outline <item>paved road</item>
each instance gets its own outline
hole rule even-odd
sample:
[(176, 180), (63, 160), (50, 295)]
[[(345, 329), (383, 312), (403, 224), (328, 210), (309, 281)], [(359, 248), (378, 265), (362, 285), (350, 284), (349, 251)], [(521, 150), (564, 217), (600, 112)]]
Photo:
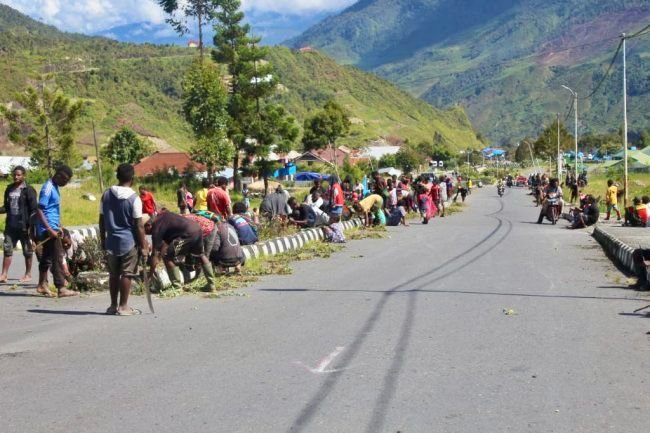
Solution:
[[(391, 239), (350, 242), (345, 250), (329, 259), (297, 263), (293, 275), (267, 278), (247, 290), (251, 297), (210, 300), (193, 297), (156, 301), (157, 314), (125, 318), (102, 316), (108, 295), (56, 301), (28, 296), (29, 291), (2, 289), (0, 327), (0, 432), (252, 432), (365, 432), (369, 433), (494, 432), (638, 433), (648, 431), (650, 351), (647, 316), (628, 315), (650, 298), (623, 288), (624, 278), (585, 232), (532, 223), (538, 214), (523, 190), (509, 190), (502, 200), (491, 187), (470, 195), (468, 212), (424, 225), (390, 229)], [(141, 297), (133, 304), (145, 308)]]

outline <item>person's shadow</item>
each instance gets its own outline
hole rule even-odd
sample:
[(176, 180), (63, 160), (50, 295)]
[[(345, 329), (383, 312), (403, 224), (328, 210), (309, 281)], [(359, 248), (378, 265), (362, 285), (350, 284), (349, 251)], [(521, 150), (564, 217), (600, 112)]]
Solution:
[(80, 311), (60, 310), (56, 310), (34, 309), (30, 309), (26, 312), (33, 313), (45, 314), (62, 315), (83, 316), (92, 315), (98, 315), (105, 316), (106, 314), (101, 312), (91, 311)]

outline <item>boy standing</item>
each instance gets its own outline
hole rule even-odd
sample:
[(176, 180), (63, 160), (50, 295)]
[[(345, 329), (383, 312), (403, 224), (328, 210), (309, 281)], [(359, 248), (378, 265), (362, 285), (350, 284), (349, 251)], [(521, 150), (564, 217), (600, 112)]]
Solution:
[(621, 214), (619, 209), (617, 205), (617, 198), (618, 190), (612, 179), (609, 179), (607, 182), (608, 187), (606, 193), (606, 199), (607, 211), (605, 220), (609, 220), (612, 208), (616, 212), (617, 216), (617, 221), (621, 221)]
[(100, 236), (102, 247), (108, 254), (109, 283), (111, 303), (105, 313), (111, 315), (128, 316), (139, 314), (139, 310), (131, 308), (128, 304), (132, 279), (137, 275), (137, 268), (140, 255), (146, 257), (148, 253), (148, 247), (145, 238), (143, 219), (143, 202), (132, 188), (134, 173), (134, 169), (131, 164), (125, 163), (118, 166), (116, 173), (119, 184), (104, 192), (101, 203), (99, 221)]
[(29, 236), (30, 217), (37, 209), (37, 203), (36, 192), (33, 187), (27, 184), (25, 180), (26, 169), (21, 166), (16, 166), (13, 170), (13, 175), (14, 183), (5, 189), (4, 204), (0, 209), (0, 213), (7, 213), (4, 235), (4, 257), (2, 271), (0, 278), (0, 283), (4, 283), (7, 281), (8, 271), (12, 261), (12, 255), (18, 241), (20, 240), (25, 260), (25, 274), (19, 281), (22, 283), (31, 281), (31, 272), (33, 256), (32, 242)]

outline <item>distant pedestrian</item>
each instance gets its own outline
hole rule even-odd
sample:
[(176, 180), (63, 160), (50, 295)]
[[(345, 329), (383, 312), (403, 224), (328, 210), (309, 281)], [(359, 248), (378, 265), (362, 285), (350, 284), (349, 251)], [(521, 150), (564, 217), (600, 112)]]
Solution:
[(42, 187), (39, 196), (37, 215), (36, 234), (38, 242), (43, 246), (39, 266), (39, 280), (37, 292), (47, 296), (52, 296), (47, 283), (47, 276), (48, 270), (52, 272), (54, 283), (59, 297), (77, 296), (79, 292), (67, 289), (62, 263), (63, 249), (61, 238), (61, 199), (59, 188), (65, 186), (73, 176), (72, 170), (67, 166), (63, 165), (57, 169), (54, 176), (46, 181)]
[(147, 190), (145, 186), (139, 186), (140, 199), (142, 203), (142, 213), (148, 215), (151, 219), (156, 215), (157, 211), (157, 207), (154, 196), (151, 192)]
[(189, 207), (187, 201), (187, 194), (188, 190), (187, 189), (186, 182), (182, 181), (180, 186), (177, 190), (177, 205), (179, 209), (179, 214), (184, 214), (189, 212)]
[(210, 182), (207, 178), (203, 178), (201, 188), (195, 193), (194, 210), (197, 211), (207, 211), (208, 209), (207, 199), (208, 195)]
[(148, 257), (148, 245), (145, 239), (143, 216), (147, 219), (152, 217), (149, 213), (145, 213), (142, 199), (135, 192), (132, 188), (134, 176), (134, 169), (131, 164), (123, 163), (118, 166), (116, 173), (118, 184), (105, 191), (101, 201), (99, 221), (99, 229), (102, 248), (107, 252), (109, 276), (109, 286), (111, 302), (105, 313), (110, 315), (129, 316), (140, 314), (140, 311), (132, 308), (128, 305), (132, 279), (137, 276), (139, 257)]
[(231, 199), (227, 189), (228, 181), (226, 177), (218, 177), (216, 186), (208, 191), (208, 210), (220, 215), (225, 222), (232, 214)]
[(618, 207), (617, 202), (618, 189), (613, 180), (609, 179), (607, 182), (608, 187), (606, 191), (606, 199), (607, 211), (606, 215), (605, 220), (609, 220), (612, 209), (616, 212), (617, 217), (617, 221), (621, 221), (621, 213)]
[(31, 273), (33, 257), (32, 243), (29, 234), (31, 216), (38, 210), (37, 197), (35, 189), (25, 181), (26, 169), (21, 166), (16, 166), (13, 170), (13, 183), (5, 189), (3, 205), (0, 209), (0, 213), (7, 213), (4, 235), (4, 258), (0, 283), (5, 283), (8, 277), (8, 273), (12, 260), (13, 251), (20, 240), (25, 261), (25, 275), (18, 281), (22, 283), (31, 281)]

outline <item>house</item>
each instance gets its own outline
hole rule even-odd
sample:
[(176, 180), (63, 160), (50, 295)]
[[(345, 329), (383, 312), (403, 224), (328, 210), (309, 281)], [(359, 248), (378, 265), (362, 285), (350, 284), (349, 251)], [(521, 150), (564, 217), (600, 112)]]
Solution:
[(187, 44), (188, 47), (191, 48), (198, 48), (200, 44), (200, 42), (195, 40), (189, 40)]
[(309, 46), (305, 46), (298, 49), (297, 48), (297, 52), (301, 54), (314, 52), (316, 51), (313, 47)]
[(299, 157), (294, 160), (294, 162), (322, 163), (331, 165), (342, 166), (346, 158), (350, 158), (350, 152), (345, 148), (338, 148), (334, 149), (329, 148), (325, 149), (317, 149), (308, 151), (304, 153)]
[(141, 177), (151, 175), (157, 172), (167, 172), (174, 171), (183, 174), (189, 171), (200, 172), (206, 171), (206, 167), (202, 164), (193, 161), (187, 153), (181, 152), (156, 152), (150, 156), (144, 158), (134, 166), (136, 176)]
[(31, 157), (21, 156), (0, 156), (0, 175), (6, 176), (10, 174), (15, 166), (22, 166), (29, 170), (31, 167)]

